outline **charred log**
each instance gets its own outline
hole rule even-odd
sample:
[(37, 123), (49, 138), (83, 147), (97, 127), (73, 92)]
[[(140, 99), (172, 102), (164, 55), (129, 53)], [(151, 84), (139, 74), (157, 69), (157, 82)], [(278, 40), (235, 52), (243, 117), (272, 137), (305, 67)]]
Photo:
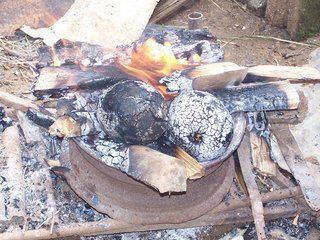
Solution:
[(109, 89), (101, 99), (98, 108), (97, 116), (100, 123), (105, 132), (112, 138), (123, 142), (136, 144), (147, 143), (158, 139), (167, 129), (166, 113), (167, 109), (163, 97), (149, 85), (136, 81), (127, 81), (115, 85)]
[[(115, 66), (91, 67), (85, 70), (81, 70), (80, 67), (72, 65), (74, 66), (63, 66), (58, 68), (54, 67), (48, 67), (41, 69), (40, 76), (34, 87), (34, 93), (36, 96), (60, 94), (60, 95), (64, 92), (71, 90), (92, 90), (105, 89), (117, 83), (128, 79), (129, 76)], [(132, 76), (130, 79), (134, 79)]]
[(245, 84), (238, 86), (233, 86), (212, 92), (218, 99), (222, 101), (230, 112), (237, 112), (242, 111), (246, 112), (265, 111), (269, 111), (291, 109), (297, 109), (300, 101), (298, 93), (290, 83), (282, 82), (277, 83), (269, 83), (249, 84)]

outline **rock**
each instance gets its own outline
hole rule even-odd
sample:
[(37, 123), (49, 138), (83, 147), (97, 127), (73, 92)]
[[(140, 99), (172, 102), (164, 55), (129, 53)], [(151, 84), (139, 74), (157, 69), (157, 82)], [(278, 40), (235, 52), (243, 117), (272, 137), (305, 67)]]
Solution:
[(265, 15), (266, 8), (267, 4), (267, 0), (248, 0), (248, 2), (247, 4), (249, 9), (253, 11), (254, 14), (260, 17), (264, 17)]
[(285, 27), (287, 26), (288, 10), (287, 4), (287, 0), (268, 0), (267, 3), (265, 16), (269, 24), (270, 24), (273, 26), (281, 27)]
[(317, 49), (313, 51), (310, 55), (309, 64), (310, 66), (314, 67), (320, 71), (320, 48), (317, 48)]
[(296, 50), (297, 49), (297, 45), (295, 44), (290, 44), (288, 47), (288, 49), (292, 50)]

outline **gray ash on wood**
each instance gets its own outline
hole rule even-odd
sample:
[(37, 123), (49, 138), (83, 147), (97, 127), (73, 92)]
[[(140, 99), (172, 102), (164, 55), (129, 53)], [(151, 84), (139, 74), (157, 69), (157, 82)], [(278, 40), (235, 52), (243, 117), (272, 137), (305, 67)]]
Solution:
[(8, 127), (12, 125), (12, 119), (6, 116), (6, 115), (5, 111), (3, 107), (0, 107), (0, 132), (2, 132)]
[(169, 118), (170, 130), (172, 135), (172, 139), (174, 143), (181, 147), (200, 162), (211, 161), (222, 155), (230, 143), (233, 131), (233, 122), (232, 117), (228, 111), (224, 106), (222, 102), (209, 93), (197, 91), (191, 91), (189, 92), (183, 92), (177, 97), (172, 102), (169, 109)]
[(136, 81), (127, 81), (122, 83), (119, 83), (108, 89), (105, 94), (100, 100), (97, 113), (97, 116), (100, 123), (105, 132), (113, 139), (127, 143), (138, 144), (143, 144), (156, 140), (167, 130), (168, 126), (166, 119), (167, 108), (163, 98), (159, 93), (150, 86), (144, 83)]

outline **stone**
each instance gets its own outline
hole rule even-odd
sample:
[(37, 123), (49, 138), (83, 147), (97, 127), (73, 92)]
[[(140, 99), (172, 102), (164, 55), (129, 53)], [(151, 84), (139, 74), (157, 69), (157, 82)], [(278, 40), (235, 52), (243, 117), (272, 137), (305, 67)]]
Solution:
[(264, 17), (265, 15), (266, 8), (267, 4), (267, 0), (248, 0), (248, 2), (247, 4), (249, 9), (256, 15), (260, 17)]

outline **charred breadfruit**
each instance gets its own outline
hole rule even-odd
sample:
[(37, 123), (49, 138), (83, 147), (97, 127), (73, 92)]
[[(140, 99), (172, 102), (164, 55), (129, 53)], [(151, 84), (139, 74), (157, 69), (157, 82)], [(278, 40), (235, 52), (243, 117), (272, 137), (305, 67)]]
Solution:
[(200, 162), (213, 161), (224, 153), (231, 140), (233, 131), (233, 122), (232, 117), (221, 101), (209, 93), (198, 91), (190, 91), (188, 92), (183, 92), (177, 97), (173, 101), (170, 106), (169, 111), (170, 137), (175, 144), (181, 147)]
[(106, 134), (113, 139), (132, 144), (143, 144), (151, 142), (158, 139), (168, 128), (168, 123), (166, 118), (167, 114), (167, 107), (161, 94), (160, 94), (150, 86), (142, 82), (129, 80), (131, 81), (120, 82), (109, 88), (105, 94), (100, 99), (97, 114), (97, 118)]

